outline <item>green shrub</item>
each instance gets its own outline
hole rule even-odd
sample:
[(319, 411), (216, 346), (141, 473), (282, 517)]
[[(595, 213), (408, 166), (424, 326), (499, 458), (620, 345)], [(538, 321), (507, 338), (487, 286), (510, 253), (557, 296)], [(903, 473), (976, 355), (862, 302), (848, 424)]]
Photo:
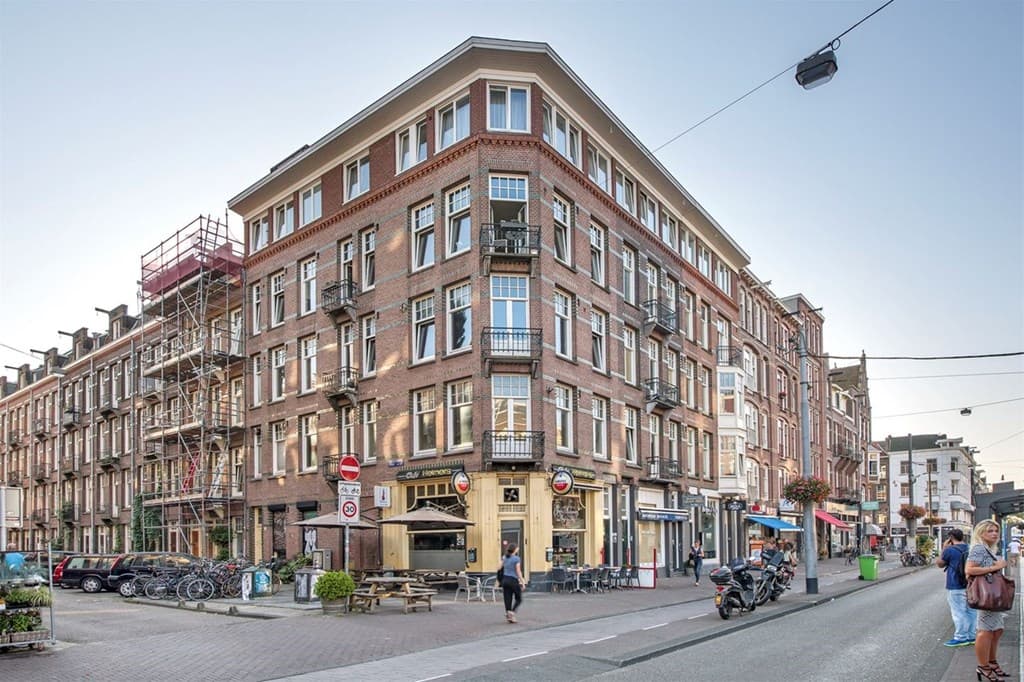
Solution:
[(314, 588), (314, 594), (322, 600), (336, 600), (343, 599), (351, 595), (355, 589), (355, 584), (350, 575), (343, 571), (329, 571), (319, 576)]
[(311, 565), (312, 561), (311, 557), (307, 555), (299, 555), (291, 560), (286, 562), (277, 570), (277, 574), (283, 583), (289, 583), (294, 581), (294, 576), (296, 569)]

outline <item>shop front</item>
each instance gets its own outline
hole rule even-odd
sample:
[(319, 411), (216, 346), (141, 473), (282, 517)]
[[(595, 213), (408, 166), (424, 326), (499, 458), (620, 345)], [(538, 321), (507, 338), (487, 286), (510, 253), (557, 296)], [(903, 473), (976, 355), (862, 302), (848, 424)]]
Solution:
[(823, 540), (819, 545), (819, 555), (824, 553), (828, 556), (842, 556), (844, 548), (851, 547), (855, 544), (855, 526), (843, 520), (840, 516), (851, 516), (855, 522), (857, 511), (853, 505), (854, 512), (847, 509), (848, 505), (828, 503), (827, 510), (815, 509), (815, 518), (821, 522), (819, 537)]

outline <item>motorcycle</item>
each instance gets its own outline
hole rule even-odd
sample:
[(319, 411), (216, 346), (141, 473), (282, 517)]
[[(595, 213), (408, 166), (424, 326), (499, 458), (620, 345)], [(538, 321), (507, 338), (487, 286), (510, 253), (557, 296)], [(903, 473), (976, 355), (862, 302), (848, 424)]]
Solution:
[(782, 595), (785, 590), (790, 588), (791, 573), (783, 569), (783, 555), (780, 551), (767, 558), (762, 569), (761, 578), (756, 582), (755, 597), (756, 606), (763, 606), (768, 600), (775, 601)]
[(716, 587), (714, 602), (721, 618), (726, 620), (730, 618), (734, 610), (752, 612), (756, 609), (755, 592), (755, 578), (750, 574), (751, 566), (744, 558), (733, 558), (728, 565), (712, 570), (709, 576)]
[(930, 557), (927, 557), (919, 552), (912, 552), (908, 550), (904, 550), (900, 555), (900, 561), (902, 566), (906, 567), (921, 566), (925, 566), (931, 564)]

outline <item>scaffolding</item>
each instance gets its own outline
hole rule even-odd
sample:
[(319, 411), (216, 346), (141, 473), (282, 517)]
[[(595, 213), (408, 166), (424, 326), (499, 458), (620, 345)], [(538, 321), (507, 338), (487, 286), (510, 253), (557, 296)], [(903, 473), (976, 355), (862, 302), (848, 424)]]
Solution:
[(224, 550), (223, 537), (210, 532), (224, 526), (230, 531), (240, 526), (243, 515), (241, 452), (243, 437), (244, 310), (242, 244), (231, 237), (226, 222), (202, 215), (141, 257), (142, 334), (139, 379), (142, 461), (136, 489), (143, 505), (134, 516), (141, 529), (143, 549), (189, 552), (201, 556), (212, 556), (218, 544)]

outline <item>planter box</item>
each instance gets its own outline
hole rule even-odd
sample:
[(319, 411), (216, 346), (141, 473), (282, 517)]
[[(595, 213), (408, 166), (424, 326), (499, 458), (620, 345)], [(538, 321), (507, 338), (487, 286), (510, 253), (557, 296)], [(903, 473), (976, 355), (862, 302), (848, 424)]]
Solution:
[(30, 643), (46, 641), (50, 639), (50, 634), (49, 630), (33, 630), (35, 631), (17, 632), (13, 632), (8, 635), (10, 644)]

